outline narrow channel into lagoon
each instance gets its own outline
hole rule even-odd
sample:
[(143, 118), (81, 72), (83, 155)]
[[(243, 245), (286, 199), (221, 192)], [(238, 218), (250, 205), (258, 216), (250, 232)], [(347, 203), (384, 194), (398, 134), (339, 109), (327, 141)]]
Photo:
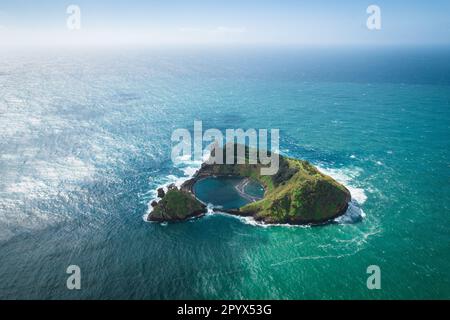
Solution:
[(207, 177), (196, 182), (193, 188), (194, 193), (198, 199), (206, 204), (211, 204), (216, 207), (220, 207), (224, 209), (237, 209), (249, 203), (263, 198), (264, 194), (264, 189), (262, 185), (256, 181), (240, 177)]

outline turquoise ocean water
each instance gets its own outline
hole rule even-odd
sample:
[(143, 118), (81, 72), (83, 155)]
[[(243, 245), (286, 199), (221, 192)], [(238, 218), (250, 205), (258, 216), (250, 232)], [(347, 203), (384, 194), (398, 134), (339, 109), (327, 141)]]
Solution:
[[(350, 299), (450, 298), (450, 50), (442, 48), (326, 49), (232, 49), (174, 49), (120, 49), (97, 51), (68, 51), (0, 52), (0, 298), (77, 299), (83, 298), (124, 299), (164, 298)], [(184, 223), (163, 225), (144, 222), (144, 218), (157, 187), (187, 179), (200, 164), (192, 161), (176, 166), (170, 160), (172, 130), (179, 128), (192, 129), (194, 120), (202, 120), (204, 128), (280, 128), (280, 151), (285, 155), (306, 159), (348, 186), (362, 219), (348, 219), (322, 227), (264, 227), (226, 215), (214, 214)], [(73, 264), (81, 266), (81, 291), (66, 290), (66, 268)], [(368, 265), (378, 265), (381, 269), (381, 290), (367, 290)]]

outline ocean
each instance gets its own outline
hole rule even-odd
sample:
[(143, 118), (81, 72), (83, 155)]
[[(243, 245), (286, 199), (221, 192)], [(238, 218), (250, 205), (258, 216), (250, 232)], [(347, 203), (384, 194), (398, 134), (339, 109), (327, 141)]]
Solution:
[[(413, 299), (450, 299), (450, 49), (437, 47), (333, 48), (306, 48), (225, 47), (221, 48), (139, 48), (0, 50), (0, 299)], [(331, 224), (318, 227), (261, 226), (250, 221), (218, 213), (181, 223), (167, 224), (147, 223), (145, 217), (158, 187), (172, 183), (180, 183), (194, 173), (201, 163), (190, 161), (175, 165), (171, 160), (171, 133), (178, 128), (192, 129), (194, 120), (202, 120), (204, 129), (253, 128), (280, 128), (280, 153), (307, 160), (348, 187), (353, 197), (352, 212)], [(68, 265), (78, 265), (81, 271), (81, 290), (67, 290)], [(369, 265), (378, 265), (381, 271), (381, 290), (369, 290), (366, 284)]]

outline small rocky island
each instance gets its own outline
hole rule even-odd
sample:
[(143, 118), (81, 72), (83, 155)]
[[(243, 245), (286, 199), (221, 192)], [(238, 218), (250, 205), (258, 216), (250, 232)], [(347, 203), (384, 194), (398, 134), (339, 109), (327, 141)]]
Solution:
[[(181, 189), (171, 185), (166, 193), (162, 188), (157, 191), (161, 201), (152, 203), (153, 211), (148, 215), (148, 220), (160, 222), (169, 221), (180, 221), (203, 215), (207, 212), (206, 206), (197, 199), (193, 191), (193, 187), (196, 182), (207, 177), (225, 177), (234, 176), (252, 179), (261, 183), (265, 190), (263, 199), (247, 204), (240, 208), (220, 211), (239, 216), (253, 217), (257, 221), (268, 224), (322, 224), (345, 213), (351, 198), (350, 192), (344, 186), (328, 176), (323, 174), (307, 161), (284, 157), (279, 155), (279, 170), (275, 175), (267, 176), (260, 175), (261, 164), (213, 164), (203, 163), (201, 167), (192, 178), (182, 184)], [(246, 147), (246, 156), (248, 156), (249, 147)], [(223, 153), (225, 158), (225, 148)]]

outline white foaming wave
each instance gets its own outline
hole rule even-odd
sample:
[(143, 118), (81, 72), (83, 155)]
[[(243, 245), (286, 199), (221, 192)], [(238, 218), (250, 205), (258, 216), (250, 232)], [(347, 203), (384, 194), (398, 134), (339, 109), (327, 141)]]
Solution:
[(346, 185), (347, 188), (350, 192), (353, 200), (360, 204), (364, 204), (366, 202), (367, 198), (367, 196), (364, 189), (355, 187), (348, 185)]
[(212, 203), (208, 203), (207, 206), (207, 211), (206, 215), (210, 215), (214, 214), (214, 205)]
[(187, 176), (192, 177), (198, 169), (195, 167), (187, 167), (181, 170), (184, 172), (185, 176)]
[(309, 228), (312, 226), (307, 224), (303, 225), (285, 224), (268, 224), (261, 222), (257, 221), (252, 217), (237, 217), (246, 224), (248, 224), (254, 226), (265, 228), (273, 228), (277, 227), (290, 228)]
[(353, 201), (352, 200), (349, 204), (348, 208), (344, 215), (338, 217), (333, 220), (334, 222), (342, 224), (351, 224), (359, 222), (366, 216), (365, 212)]
[[(216, 214), (217, 213), (213, 210), (218, 208), (211, 203), (205, 203), (207, 211), (206, 212), (203, 216), (204, 219), (208, 219)], [(190, 219), (191, 222), (195, 221), (197, 217), (192, 217), (194, 218)]]
[(235, 215), (220, 211), (216, 211), (218, 212), (214, 212), (214, 214), (218, 214), (229, 217), (237, 219), (245, 224), (247, 224), (253, 226), (265, 228), (279, 227), (290, 228), (309, 228), (312, 226), (308, 225), (303, 225), (281, 224), (267, 224), (256, 220), (252, 217), (247, 217)]
[(341, 183), (349, 190), (352, 199), (345, 214), (341, 216), (334, 219), (333, 221), (337, 223), (344, 224), (350, 224), (355, 223), (360, 221), (367, 216), (360, 206), (364, 204), (367, 200), (367, 196), (364, 189), (356, 186), (354, 186), (354, 180), (360, 175), (363, 170), (357, 167), (352, 169), (348, 168), (337, 169), (335, 168), (325, 168), (318, 166), (319, 171), (333, 178), (337, 181)]
[(270, 226), (257, 221), (252, 217), (243, 217), (226, 214), (228, 216), (234, 217), (236, 218), (245, 224), (258, 227), (267, 228)]
[(364, 189), (353, 185), (354, 181), (360, 174), (363, 170), (357, 167), (352, 169), (348, 168), (339, 169), (331, 168), (326, 168), (318, 166), (319, 171), (333, 178), (337, 181), (343, 184), (350, 192), (353, 200), (362, 205), (367, 200), (367, 196)]

